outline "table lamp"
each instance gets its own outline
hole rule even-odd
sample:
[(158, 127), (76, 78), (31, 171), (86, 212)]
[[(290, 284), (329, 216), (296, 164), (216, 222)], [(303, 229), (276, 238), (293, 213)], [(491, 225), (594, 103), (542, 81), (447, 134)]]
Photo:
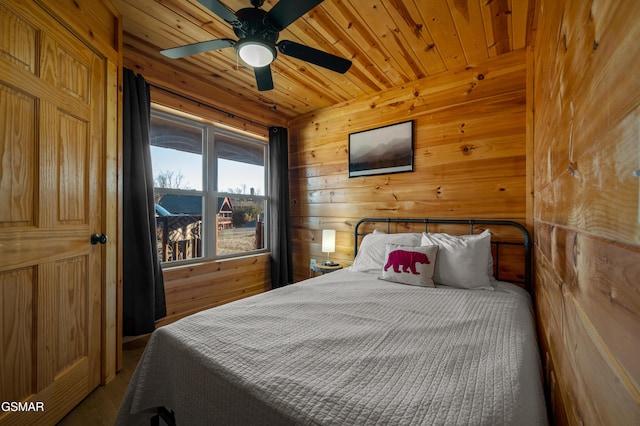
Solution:
[(337, 266), (337, 263), (333, 263), (330, 259), (330, 253), (335, 252), (335, 244), (336, 230), (322, 230), (322, 252), (327, 252), (327, 260), (323, 262), (323, 266)]

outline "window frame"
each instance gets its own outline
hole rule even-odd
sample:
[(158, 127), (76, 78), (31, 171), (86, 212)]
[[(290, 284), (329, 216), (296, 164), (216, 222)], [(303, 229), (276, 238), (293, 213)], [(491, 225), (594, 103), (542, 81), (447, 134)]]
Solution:
[[(157, 108), (152, 103), (151, 116), (165, 120), (175, 122), (185, 126), (200, 128), (202, 132), (202, 177), (201, 190), (194, 189), (162, 188), (155, 187), (155, 169), (153, 194), (169, 194), (202, 197), (203, 203), (202, 207), (201, 228), (202, 251), (201, 257), (160, 262), (163, 267), (170, 267), (216, 260), (238, 258), (265, 253), (270, 250), (269, 231), (269, 144), (260, 137), (235, 131), (231, 129), (223, 128), (201, 117), (187, 117), (179, 111), (165, 107)], [(261, 202), (263, 206), (263, 248), (240, 252), (220, 255), (216, 253), (218, 233), (215, 221), (218, 199), (225, 197)], [(221, 157), (217, 157), (216, 146), (216, 137), (235, 140), (247, 144), (258, 146), (263, 150), (263, 170), (264, 194), (260, 195), (252, 194), (243, 194), (221, 191), (218, 185), (218, 177), (217, 162)]]

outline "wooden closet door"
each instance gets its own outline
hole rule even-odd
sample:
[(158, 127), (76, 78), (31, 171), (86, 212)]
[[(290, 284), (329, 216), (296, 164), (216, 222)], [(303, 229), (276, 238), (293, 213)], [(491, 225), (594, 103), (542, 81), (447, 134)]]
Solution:
[(45, 411), (14, 411), (6, 403), (0, 411), (0, 424), (52, 424), (59, 420), (99, 384), (101, 367), (101, 311), (104, 244), (90, 244), (90, 235), (103, 230), (105, 91), (105, 61), (32, 1), (0, 2), (0, 402), (42, 402), (28, 407)]

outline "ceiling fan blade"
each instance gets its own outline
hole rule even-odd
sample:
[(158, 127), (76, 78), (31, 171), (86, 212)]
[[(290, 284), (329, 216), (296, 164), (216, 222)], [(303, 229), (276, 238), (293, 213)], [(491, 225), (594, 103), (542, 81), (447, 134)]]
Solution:
[(288, 40), (283, 40), (277, 44), (279, 51), (284, 54), (290, 56), (300, 59), (336, 72), (344, 74), (349, 69), (352, 63), (351, 61), (317, 49)]
[(280, 0), (276, 5), (271, 8), (267, 15), (267, 20), (279, 31), (281, 31), (296, 20), (322, 2), (324, 0)]
[(262, 67), (255, 67), (254, 69), (257, 85), (259, 91), (263, 91), (270, 90), (274, 88), (271, 70), (269, 65)]
[(235, 46), (236, 42), (231, 39), (216, 39), (182, 46), (163, 50), (160, 53), (172, 59), (176, 59), (196, 54), (214, 50), (218, 50), (223, 48)]
[(197, 1), (213, 12), (218, 16), (227, 22), (233, 25), (233, 24), (240, 23), (234, 12), (230, 10), (224, 5), (217, 0), (199, 0)]

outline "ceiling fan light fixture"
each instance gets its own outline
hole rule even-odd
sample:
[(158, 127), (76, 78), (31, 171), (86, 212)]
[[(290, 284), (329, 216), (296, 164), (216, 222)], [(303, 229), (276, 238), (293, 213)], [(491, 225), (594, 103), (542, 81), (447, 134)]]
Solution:
[(253, 7), (246, 7), (233, 12), (218, 0), (197, 0), (201, 4), (230, 25), (238, 40), (222, 38), (193, 43), (163, 50), (159, 53), (174, 59), (230, 47), (236, 48), (236, 65), (239, 61), (238, 57), (254, 71), (258, 91), (265, 91), (274, 89), (272, 71), (270, 65), (276, 58), (278, 52), (338, 73), (345, 74), (353, 63), (349, 60), (315, 48), (289, 40), (278, 41), (281, 32), (324, 0), (270, 0), (276, 2), (267, 12), (261, 8), (265, 0), (248, 0)]
[(268, 65), (275, 59), (276, 55), (275, 48), (261, 41), (249, 40), (238, 43), (237, 48), (237, 52), (241, 59), (248, 65), (252, 67), (263, 67)]

